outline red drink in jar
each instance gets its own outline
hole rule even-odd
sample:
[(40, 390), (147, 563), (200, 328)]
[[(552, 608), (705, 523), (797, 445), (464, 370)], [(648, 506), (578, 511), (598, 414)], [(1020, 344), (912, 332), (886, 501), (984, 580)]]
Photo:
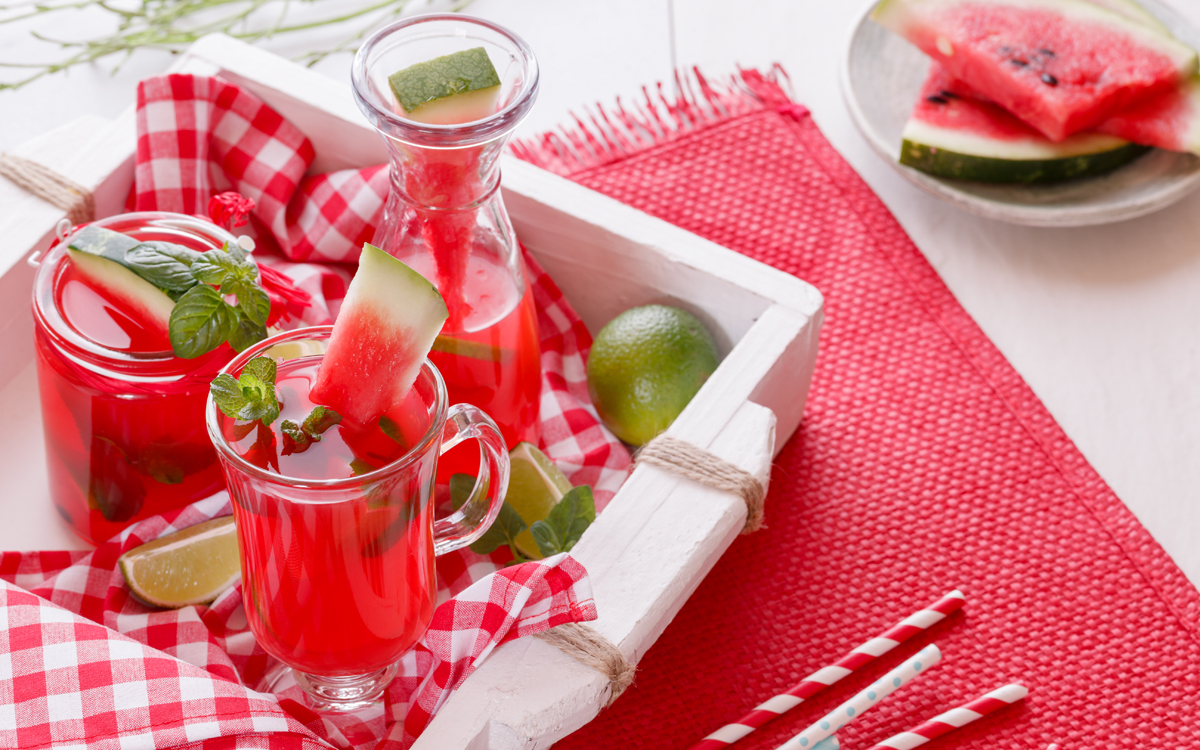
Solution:
[[(67, 240), (54, 247), (41, 263), (35, 279), (33, 303), (39, 386), (51, 497), (64, 521), (82, 538), (97, 545), (138, 520), (189, 504), (220, 489), (224, 482), (204, 426), (204, 406), (209, 382), (234, 353), (227, 345), (193, 360), (175, 357), (166, 338), (131, 309), (79, 278), (66, 253)], [(161, 240), (203, 252), (236, 239), (215, 225), (186, 216), (157, 212), (123, 215), (94, 223), (141, 240)]]

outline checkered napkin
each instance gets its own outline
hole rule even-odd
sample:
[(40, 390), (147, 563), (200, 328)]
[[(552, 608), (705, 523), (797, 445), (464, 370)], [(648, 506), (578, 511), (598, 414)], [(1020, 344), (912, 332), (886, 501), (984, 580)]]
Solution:
[[(57, 552), (5, 553), (0, 557), (0, 747), (155, 748), (178, 747), (265, 748), (318, 747), (401, 749), (409, 746), (462, 681), (498, 644), (560, 624), (596, 618), (586, 571), (567, 554), (506, 569), (507, 549), (485, 556), (462, 550), (438, 557), (439, 605), (424, 640), (405, 657), (381, 707), (350, 715), (320, 717), (305, 708), (294, 685), (268, 694), (283, 667), (259, 647), (247, 625), (238, 585), (207, 606), (154, 612), (132, 599), (115, 564), (123, 551), (178, 529), (231, 512), (226, 494), (220, 493), (181, 510), (140, 522), (90, 553)], [(248, 227), (257, 244), (256, 260), (284, 274), (312, 299), (288, 325), (328, 323), (335, 317), (362, 242), (371, 239), (388, 191), (384, 167), (307, 176), (314, 154), (309, 140), (261, 101), (232, 84), (212, 77), (169, 75), (146, 80), (139, 88), (137, 164), (129, 208), (203, 215), (212, 194), (233, 190), (257, 203)], [(628, 473), (629, 452), (599, 424), (587, 395), (584, 362), (590, 336), (551, 279), (526, 255), (539, 320), (543, 371), (542, 446), (575, 484), (590, 484), (602, 509)]]

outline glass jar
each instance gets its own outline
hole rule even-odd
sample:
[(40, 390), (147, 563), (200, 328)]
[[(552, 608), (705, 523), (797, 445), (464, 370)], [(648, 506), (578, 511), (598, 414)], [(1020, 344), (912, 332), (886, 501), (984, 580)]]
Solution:
[[(532, 107), (538, 88), (538, 65), (528, 45), (498, 24), (457, 14), (432, 14), (399, 21), (376, 32), (360, 49), (353, 63), (352, 78), (356, 102), (389, 146), (391, 190), (373, 243), (433, 281), (446, 301), (450, 316), (429, 357), (443, 374), (451, 401), (474, 404), (495, 418), (510, 448), (522, 440), (537, 443), (541, 383), (539, 334), (528, 274), (500, 193), (499, 157), (511, 133)], [(441, 56), (480, 46), (486, 51), (501, 80), (498, 110), (486, 118), (460, 124), (427, 124), (408, 119), (391, 91), (387, 77), (401, 69)]]
[[(68, 234), (41, 260), (34, 280), (33, 303), (38, 376), (50, 493), (58, 512), (75, 533), (92, 544), (101, 543), (136, 521), (186, 505), (223, 488), (221, 471), (206, 432), (204, 409), (210, 381), (234, 355), (228, 344), (195, 359), (180, 359), (170, 351), (150, 351), (138, 344), (139, 324), (123, 316), (99, 293), (76, 278), (67, 254)], [(202, 252), (237, 239), (214, 224), (184, 215), (161, 212), (116, 215), (93, 224), (139, 239), (172, 242)]]

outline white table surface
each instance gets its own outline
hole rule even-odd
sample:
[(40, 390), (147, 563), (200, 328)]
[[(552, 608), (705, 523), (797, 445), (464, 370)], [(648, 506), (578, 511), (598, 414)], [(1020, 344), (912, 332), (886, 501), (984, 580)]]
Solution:
[[(697, 65), (711, 78), (726, 76), (737, 66), (766, 66), (778, 60), (790, 74), (796, 100), (808, 106), (827, 137), (886, 203), (959, 300), (1040, 397), (1087, 458), (1195, 584), (1200, 584), (1200, 193), (1154, 215), (1120, 224), (1078, 229), (1033, 229), (993, 222), (958, 212), (919, 192), (873, 152), (855, 130), (841, 98), (836, 68), (860, 2), (807, 0), (674, 0), (673, 14), (667, 0), (475, 0), (469, 12), (506, 24), (531, 43), (543, 67), (539, 103), (517, 134), (531, 135), (569, 121), (568, 114), (594, 103), (639, 97), (642, 85), (671, 78), (672, 52), (679, 67)], [(0, 150), (7, 150), (83, 113), (113, 117), (134, 101), (136, 81), (166, 69), (172, 58), (163, 52), (138, 52), (114, 75), (107, 64), (47, 77), (16, 91), (0, 92)], [(0, 498), (6, 524), (0, 524), (0, 549), (83, 548), (83, 544), (53, 521), (42, 485), (8, 489)], [(86, 35), (108, 18), (92, 10), (61, 15), (50, 24), (27, 21), (0, 27), (0, 61), (54, 59), (58, 51), (28, 36), (37, 27), (65, 38)], [(266, 48), (294, 56), (323, 35), (275, 39)], [(349, 55), (325, 60), (317, 69), (338, 80), (349, 82)], [(1200, 0), (1172, 0), (1179, 12), (1200, 26)], [(0, 80), (15, 80), (15, 71), (0, 69)], [(23, 415), (5, 414), (3, 423), (14, 424)], [(30, 387), (30, 376), (9, 387)]]

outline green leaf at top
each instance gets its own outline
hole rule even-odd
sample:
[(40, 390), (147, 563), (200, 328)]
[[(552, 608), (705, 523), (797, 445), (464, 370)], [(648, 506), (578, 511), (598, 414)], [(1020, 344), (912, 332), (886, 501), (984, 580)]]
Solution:
[(190, 268), (190, 272), (195, 279), (203, 284), (216, 285), (221, 285), (236, 274), (238, 262), (226, 252), (218, 250), (211, 250), (204, 253), (194, 261)]
[(265, 325), (271, 311), (271, 301), (269, 295), (252, 280), (236, 280), (229, 289), (230, 284), (223, 285), (221, 291), (235, 294), (238, 302), (237, 308), (245, 318), (260, 326)]
[(235, 310), (225, 302), (217, 291), (201, 283), (184, 293), (172, 310), (168, 324), (169, 338), (175, 354), (183, 358), (194, 358), (215, 349), (227, 341), (238, 325), (238, 317)]
[(217, 406), (226, 416), (236, 419), (241, 410), (245, 406), (246, 402), (237, 380), (231, 375), (227, 373), (221, 373), (210, 383), (210, 391)]
[(164, 242), (148, 241), (137, 245), (126, 252), (124, 263), (142, 278), (164, 291), (172, 291), (183, 292), (196, 285), (197, 281), (189, 268), (202, 254), (182, 246)]
[(530, 529), (543, 557), (570, 551), (579, 540), (586, 529), (595, 519), (595, 507), (591, 488), (587, 486), (578, 486), (573, 488), (552, 508), (545, 520), (535, 522)]
[(238, 384), (246, 404), (239, 410), (237, 418), (247, 420), (260, 420), (264, 425), (268, 425), (279, 416), (280, 406), (275, 394), (273, 383), (261, 380), (251, 374), (244, 372), (238, 379)]

